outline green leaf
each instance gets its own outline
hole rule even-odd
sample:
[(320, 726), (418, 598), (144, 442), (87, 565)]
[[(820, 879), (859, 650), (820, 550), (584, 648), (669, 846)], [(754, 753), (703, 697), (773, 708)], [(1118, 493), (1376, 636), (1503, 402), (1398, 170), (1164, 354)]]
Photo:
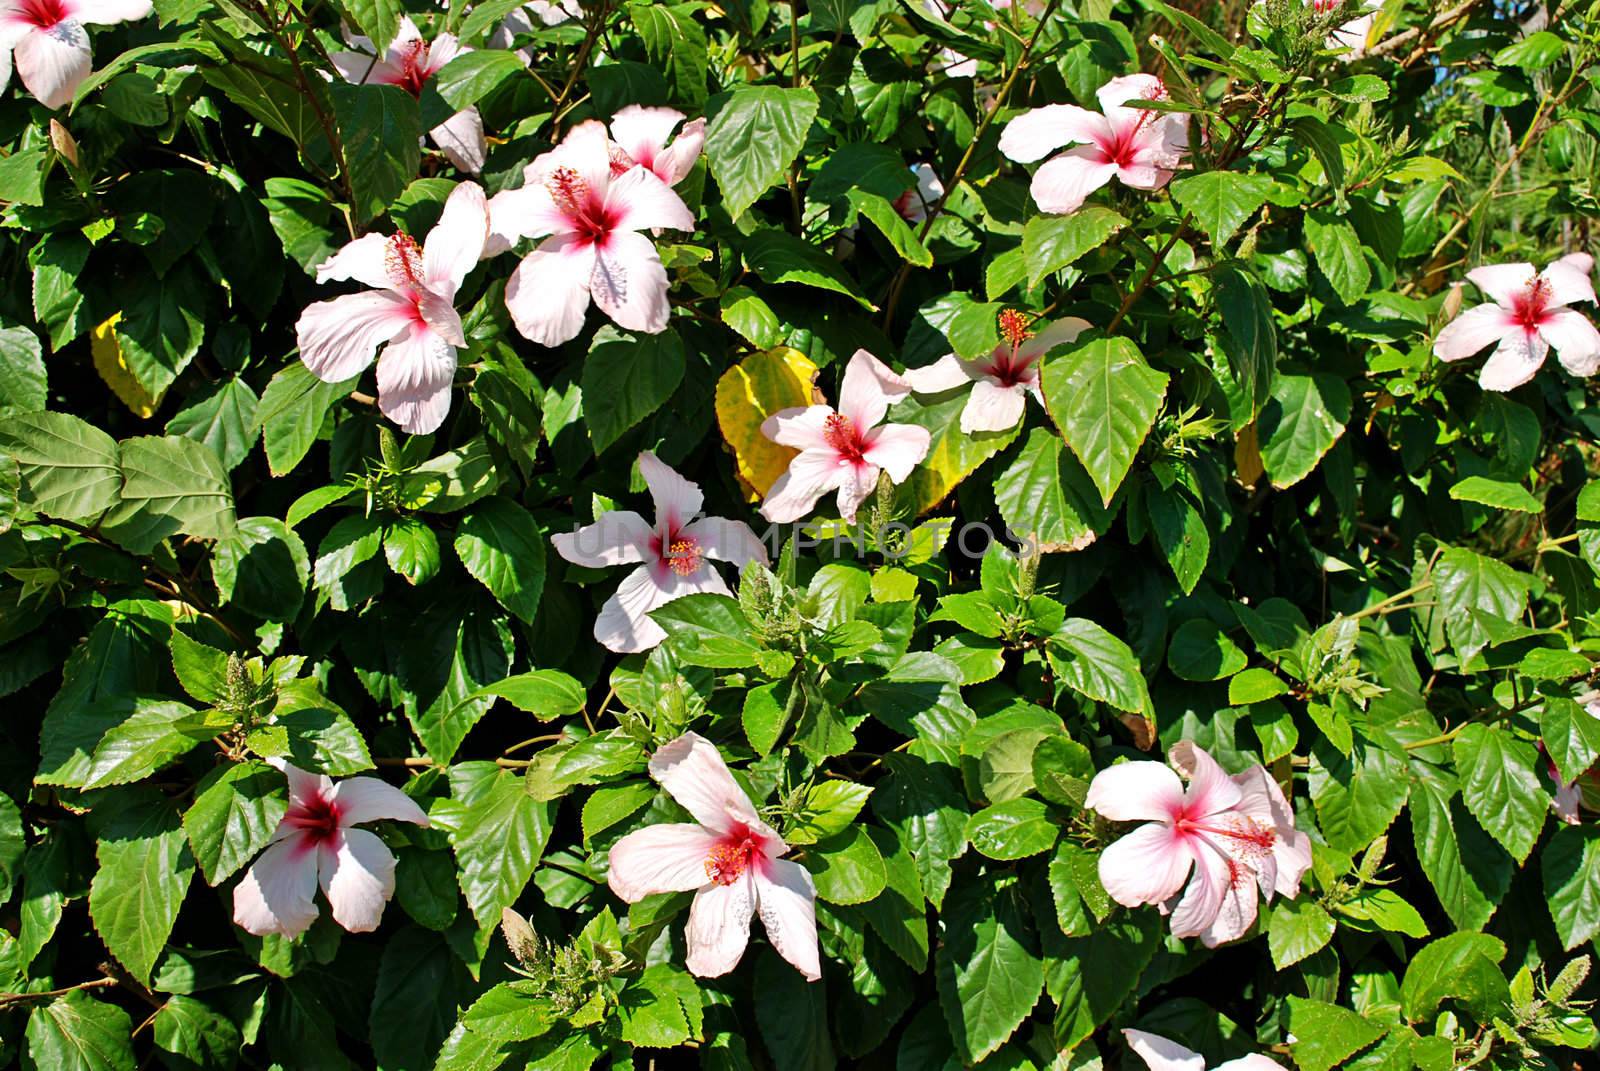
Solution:
[(163, 276), (141, 272), (123, 295), (122, 317), (115, 324), (115, 335), (122, 360), (143, 391), (158, 399), (173, 383), (198, 352), (205, 334), (207, 289), (187, 262), (179, 264)]
[(526, 69), (516, 52), (498, 49), (478, 49), (457, 55), (434, 75), (433, 86), (449, 106), (458, 111), (471, 107), (506, 83), (526, 75)]
[(368, 1029), (377, 1066), (388, 1068), (428, 1067), (456, 1021), (456, 1003), (471, 982), (443, 935), (415, 926), (408, 926), (385, 940), (369, 1012)]
[(25, 1033), (27, 1042), (23, 1063), (24, 1071), (135, 1071), (137, 1063), (132, 1046), (133, 1023), (129, 1015), (120, 1008), (94, 999), (80, 989), (45, 1003), (36, 1003), (29, 1014)]
[(316, 587), (329, 593), (332, 606), (339, 610), (346, 610), (375, 593), (353, 584), (344, 584), (345, 578), (361, 565), (375, 558), (381, 550), (383, 531), (381, 523), (373, 516), (353, 515), (341, 519), (325, 535), (319, 548), (313, 571)]
[(1305, 218), (1305, 239), (1318, 267), (1344, 305), (1353, 305), (1365, 295), (1371, 282), (1371, 270), (1364, 255), (1360, 239), (1351, 223), (1326, 209), (1310, 209)]
[(1229, 705), (1244, 706), (1263, 702), (1288, 693), (1288, 685), (1270, 670), (1258, 667), (1245, 669), (1229, 680)]
[(1514, 867), (1508, 855), (1484, 832), (1457, 797), (1455, 783), (1442, 774), (1420, 772), (1409, 800), (1410, 820), (1417, 858), (1448, 917), (1461, 929), (1480, 929), (1487, 923), (1510, 888)]
[(452, 793), (464, 806), (450, 833), (459, 868), (459, 885), (481, 927), (498, 925), (502, 910), (514, 903), (526, 885), (541, 856), (551, 828), (550, 806), (527, 795), (521, 777), (497, 768), (491, 763), (460, 763), (450, 769)]
[(181, 436), (201, 442), (213, 450), (228, 471), (237, 467), (249, 453), (260, 433), (255, 417), (259, 400), (252, 388), (241, 378), (235, 377), (227, 380), (172, 417), (164, 428), (169, 436)]
[(0, 201), (32, 206), (44, 205), (43, 189), (48, 153), (44, 148), (31, 148), (15, 151), (0, 160)]
[[(1299, 140), (1310, 149), (1321, 165), (1326, 183), (1337, 190), (1343, 191), (1346, 181), (1346, 170), (1339, 138), (1327, 123), (1313, 115), (1299, 115), (1289, 121), (1289, 128)], [(1384, 83), (1374, 77), (1386, 97), (1388, 90)], [(1349, 79), (1343, 81), (1354, 82)]]
[(482, 696), (498, 696), (507, 700), (519, 709), (543, 720), (576, 713), (583, 708), (587, 695), (582, 684), (568, 674), (553, 670), (537, 670), (507, 678), (481, 688), (476, 694)]
[(1434, 569), (1433, 578), (1439, 604), (1438, 612), (1444, 619), (1446, 632), (1463, 662), (1469, 661), (1489, 643), (1490, 636), (1478, 613), (1502, 621), (1515, 622), (1522, 616), (1529, 590), (1529, 577), (1501, 562), (1462, 548), (1450, 547), (1445, 549)]
[(406, 579), (412, 585), (422, 584), (436, 575), (440, 567), (440, 550), (437, 536), (425, 521), (415, 515), (400, 518), (386, 527), (383, 538), (385, 558), (392, 571)]
[(1540, 717), (1540, 737), (1563, 782), (1574, 781), (1593, 766), (1600, 757), (1600, 718), (1578, 703), (1557, 697), (1546, 697)]
[[(1506, 946), (1499, 938), (1485, 934), (1463, 932), (1448, 935), (1432, 942), (1417, 952), (1408, 963), (1400, 990), (1401, 1009), (1406, 1019), (1414, 1023), (1420, 1022), (1432, 1015), (1445, 999), (1461, 997), (1473, 1000), (1477, 994), (1474, 961), (1482, 960), (1492, 967), (1506, 957)], [(1506, 988), (1506, 982), (1497, 969), (1492, 969), (1502, 990)]]
[(1241, 225), (1265, 203), (1273, 187), (1273, 180), (1267, 176), (1229, 171), (1209, 171), (1174, 180), (1170, 186), (1172, 196), (1210, 238), (1213, 249), (1220, 250), (1231, 239)]
[(996, 892), (987, 881), (975, 881), (960, 886), (945, 908), (946, 938), (936, 953), (936, 975), (940, 1001), (951, 1037), (963, 1061), (972, 1065), (984, 1059), (1008, 1040), (1031, 1012), (1044, 988), (1044, 970), (1014, 887)]
[(1509, 730), (1478, 724), (1464, 725), (1454, 742), (1453, 752), (1461, 779), (1462, 798), (1470, 812), (1519, 864), (1526, 860), (1543, 827), (1550, 803), (1536, 772), (1537, 754), (1534, 747), (1512, 736)]
[(107, 947), (137, 980), (146, 984), (171, 932), (194, 871), (194, 860), (178, 816), (170, 802), (151, 789), (124, 798), (99, 831), (96, 854), (99, 866), (90, 888), (89, 910), (96, 929)]
[(1353, 898), (1338, 905), (1339, 912), (1348, 917), (1371, 922), (1382, 929), (1420, 939), (1428, 936), (1429, 930), (1424, 920), (1414, 907), (1390, 889), (1368, 887)]
[(176, 1065), (182, 1067), (211, 1068), (232, 1068), (243, 1043), (239, 1030), (228, 1017), (199, 1000), (185, 995), (168, 996), (152, 1022), (153, 1038), (158, 1048), (177, 1057)]
[(228, 658), (226, 653), (192, 639), (184, 632), (174, 629), (171, 636), (172, 664), (180, 684), (188, 695), (205, 704), (214, 704), (226, 694), (227, 688), (226, 678)]
[(973, 814), (968, 822), (966, 834), (975, 849), (988, 858), (1006, 861), (1015, 860), (1042, 853), (1053, 847), (1060, 833), (1059, 827), (1051, 821), (1045, 804), (1031, 798), (1018, 798), (987, 807)]
[(483, 688), (506, 677), (515, 651), (511, 621), (475, 592), (468, 590), (426, 608), (411, 634), (402, 641), (397, 668), (406, 716), (429, 755), (443, 762), (453, 757), (467, 734), (494, 702), (482, 693)]
[(1043, 428), (1033, 428), (1014, 461), (995, 479), (994, 494), (997, 507), (1010, 530), (1034, 538), (1044, 553), (1081, 549), (1109, 529), (1112, 515), (1102, 505), (1086, 470), (1064, 446), (1062, 439)]
[(33, 308), (37, 322), (46, 329), (52, 350), (58, 350), (89, 328), (85, 296), (79, 280), (92, 248), (90, 242), (80, 233), (57, 231), (45, 237), (29, 252), (28, 259), (32, 272)]
[(1190, 594), (1198, 584), (1210, 559), (1211, 541), (1203, 512), (1186, 489), (1180, 483), (1163, 492), (1153, 491), (1142, 496), (1156, 540), (1183, 593)]
[(966, 850), (966, 798), (960, 787), (958, 772), (946, 764), (929, 762), (919, 756), (889, 752), (882, 761), (893, 775), (874, 789), (873, 810), (910, 850), (926, 897), (938, 908), (951, 882), (950, 860), (958, 857)]
[(631, 781), (620, 784), (600, 786), (593, 791), (582, 807), (581, 820), (584, 839), (588, 841), (640, 810), (657, 796), (656, 784), (646, 781)]
[(358, 221), (365, 222), (382, 214), (416, 177), (420, 158), (420, 143), (423, 133), (418, 102), (403, 88), (386, 85), (353, 85), (334, 81), (328, 89), (344, 149), (353, 201), (352, 208)]
[(819, 107), (818, 97), (811, 89), (764, 85), (743, 87), (708, 101), (706, 110), (709, 118), (703, 150), (723, 195), (729, 215), (736, 220), (766, 191), (785, 181), (789, 167), (798, 156)]
[(902, 259), (919, 267), (932, 267), (933, 256), (923, 243), (917, 232), (897, 210), (889, 199), (878, 194), (859, 189), (850, 189), (847, 195), (848, 202), (875, 226)]
[(1042, 375), (1043, 389), (1052, 418), (1098, 488), (1104, 504), (1109, 505), (1152, 425), (1166, 391), (1169, 376), (1148, 366), (1135, 343), (1125, 337), (1094, 339), (1067, 352), (1046, 359)]
[(1567, 46), (1561, 37), (1547, 30), (1540, 30), (1500, 49), (1494, 54), (1493, 61), (1497, 67), (1513, 67), (1526, 71), (1541, 70), (1552, 65), (1565, 55)]
[(1316, 901), (1306, 898), (1280, 901), (1273, 909), (1268, 927), (1268, 944), (1274, 967), (1280, 971), (1311, 956), (1326, 946), (1332, 938), (1336, 928), (1335, 920)]
[(311, 572), (308, 554), (298, 534), (274, 517), (253, 517), (239, 520), (233, 533), (216, 544), (211, 557), (212, 577), (222, 601), (244, 612), (266, 620), (290, 620), (298, 613)]
[(264, 848), (288, 808), (283, 775), (261, 762), (253, 760), (225, 767), (202, 787), (181, 820), (194, 856), (208, 884), (215, 886), (229, 878)]
[(582, 389), (583, 412), (597, 456), (603, 453), (629, 430), (665, 404), (681, 383), (685, 368), (684, 348), (677, 334), (669, 330), (657, 334), (629, 335), (608, 325), (598, 330), (582, 369)]
[(87, 789), (130, 783), (141, 779), (167, 765), (170, 761), (195, 747), (199, 740), (178, 727), (194, 712), (182, 703), (141, 698), (131, 701), (131, 714), (108, 729), (94, 749), (82, 787)]
[(1499, 509), (1537, 514), (1544, 511), (1544, 504), (1520, 484), (1509, 481), (1491, 479), (1480, 476), (1470, 476), (1455, 483), (1448, 491), (1452, 499), (1477, 503)]
[(671, 649), (688, 665), (718, 668), (742, 668), (756, 664), (757, 647), (749, 640), (754, 631), (740, 609), (737, 601), (725, 595), (701, 593), (681, 597), (651, 612), (650, 616), (668, 632)]
[[(262, 733), (252, 733), (248, 741), (251, 747), (268, 756), (286, 757), (302, 769), (334, 776), (344, 776), (372, 768), (373, 764), (363, 736), (348, 716), (323, 695), (315, 679), (304, 679), (280, 685), (272, 726)], [(283, 750), (267, 750), (261, 738), (270, 733), (275, 741), (281, 737)]]
[(525, 622), (532, 622), (538, 609), (545, 578), (545, 554), (543, 537), (531, 514), (512, 500), (498, 496), (479, 501), (460, 524), (455, 540), (455, 549), (467, 571), (487, 587), (500, 603)]
[(1247, 663), (1247, 655), (1210, 619), (1197, 618), (1184, 622), (1174, 633), (1167, 654), (1168, 665), (1179, 678), (1191, 681), (1209, 681), (1223, 679), (1243, 670)]
[(1365, 849), (1370, 842), (1386, 830), (1406, 803), (1409, 787), (1405, 760), (1358, 735), (1350, 755), (1345, 755), (1325, 740), (1318, 740), (1312, 751), (1309, 779), (1311, 795), (1323, 833), (1331, 846), (1350, 855)]
[(317, 439), (330, 408), (354, 389), (358, 376), (339, 383), (326, 383), (319, 379), (301, 362), (295, 361), (274, 375), (262, 396), (256, 411), (256, 422), (262, 429), (263, 445), (271, 473), (276, 476), (286, 475), (296, 467)]
[(878, 849), (861, 824), (857, 824), (810, 847), (801, 862), (812, 874), (818, 899), (835, 904), (861, 904), (876, 898), (887, 886), (888, 876), (884, 861)]
[[(760, 987), (765, 999), (753, 1003), (757, 1024), (776, 1071), (832, 1071), (838, 1066), (830, 1036), (825, 986), (805, 981), (803, 976), (774, 952), (766, 952), (756, 960), (754, 984)], [(706, 1067), (718, 1066), (707, 1060)]]
[(629, 4), (629, 12), (652, 64), (665, 76), (675, 101), (694, 111), (700, 110), (705, 103), (707, 94), (708, 41), (704, 30), (694, 17), (698, 10), (693, 4)]
[(1271, 394), (1257, 421), (1261, 458), (1274, 487), (1281, 489), (1292, 486), (1308, 476), (1341, 436), (1351, 416), (1351, 400), (1348, 387), (1341, 378), (1325, 374), (1311, 375), (1279, 375), (1274, 383)]
[(21, 500), (43, 514), (65, 520), (93, 520), (119, 501), (122, 480), (117, 443), (108, 435), (76, 417), (62, 413), (38, 412), (10, 414), (0, 425), (0, 451), (16, 459), (23, 480)]
[(869, 311), (874, 308), (861, 292), (859, 286), (837, 262), (823, 250), (784, 231), (769, 227), (758, 229), (744, 241), (742, 252), (745, 266), (763, 281), (772, 284), (795, 283), (844, 295), (851, 298)]
[(813, 786), (806, 794), (802, 808), (796, 813), (794, 822), (783, 830), (783, 839), (789, 844), (814, 844), (844, 831), (854, 820), (866, 803), (873, 788), (841, 780), (829, 780)]
[(1540, 861), (1545, 898), (1557, 932), (1565, 949), (1571, 951), (1600, 933), (1600, 829), (1591, 824), (1559, 828), (1542, 852)]
[(1328, 1071), (1383, 1036), (1385, 1028), (1347, 1009), (1320, 1001), (1289, 996), (1289, 1031), (1297, 1039), (1291, 1046), (1291, 1053), (1300, 1071)]
[(47, 399), (47, 379), (42, 347), (37, 335), (28, 328), (20, 326), (0, 326), (0, 407), (16, 410), (43, 410)]
[[(1097, 925), (1090, 936), (1066, 941), (1061, 958), (1048, 959), (1046, 980), (1049, 993), (1057, 1005), (1053, 1033), (1061, 1046), (1076, 1046), (1119, 1011), (1139, 989), (1142, 973), (1161, 946), (1162, 929), (1158, 920), (1143, 912), (1130, 917), (1125, 914)], [(1087, 880), (1095, 883), (1092, 853), (1082, 853), (1089, 863)], [(1087, 899), (1086, 882), (1080, 878), (1079, 889)], [(1116, 970), (1095, 969), (1103, 964), (1116, 964)]]
[(1042, 215), (1030, 219), (1023, 228), (1021, 249), (1030, 289), (1038, 286), (1044, 278), (1074, 263), (1084, 255), (1104, 245), (1118, 230), (1127, 225), (1128, 220), (1116, 212), (1103, 206), (1087, 205), (1076, 212), (1062, 216)]
[(1139, 662), (1127, 644), (1098, 625), (1086, 619), (1073, 618), (1065, 621), (1050, 638), (1047, 652), (1051, 666), (1062, 683), (1091, 699), (1104, 702), (1123, 710), (1138, 713), (1150, 710), (1150, 698)]
[(890, 949), (919, 974), (926, 969), (929, 950), (929, 933), (924, 895), (917, 867), (908, 845), (894, 832), (874, 826), (866, 826), (867, 831), (884, 859), (888, 882), (885, 891), (860, 909), (873, 929)]
[(1255, 419), (1271, 393), (1279, 351), (1276, 321), (1269, 294), (1259, 278), (1240, 263), (1232, 262), (1219, 266), (1212, 274), (1215, 299), (1225, 329), (1218, 338), (1228, 362), (1228, 368), (1241, 405), (1233, 412), (1233, 393), (1228, 393), (1231, 421), (1236, 431)]
[(227, 473), (214, 452), (202, 442), (175, 436), (149, 437), (127, 438), (119, 444), (123, 483), (120, 502), (106, 517), (102, 526), (120, 543), (140, 553), (149, 553), (160, 540), (178, 533), (201, 538), (224, 539), (235, 533), (236, 521), (231, 485)]

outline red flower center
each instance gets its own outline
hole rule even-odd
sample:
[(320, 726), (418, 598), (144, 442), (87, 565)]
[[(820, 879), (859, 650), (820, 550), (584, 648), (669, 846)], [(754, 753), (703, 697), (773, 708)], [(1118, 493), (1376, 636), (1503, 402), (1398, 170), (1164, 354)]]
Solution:
[(698, 570), (703, 560), (703, 554), (697, 540), (692, 537), (680, 537), (671, 542), (665, 558), (673, 572), (682, 577), (688, 577)]
[(583, 176), (570, 166), (561, 166), (554, 169), (546, 180), (546, 185), (556, 206), (568, 219), (581, 240), (591, 244), (602, 244), (618, 222), (619, 214), (599, 200)]
[(741, 877), (761, 851), (762, 837), (743, 824), (734, 824), (731, 830), (719, 839), (713, 847), (704, 864), (708, 878), (718, 885), (731, 885)]
[(407, 43), (399, 60), (401, 79), (397, 84), (415, 97), (419, 97), (428, 78), (428, 45), (419, 39)]
[(340, 827), (340, 810), (336, 802), (319, 794), (307, 800), (290, 805), (285, 820), (301, 833), (305, 847), (319, 846), (331, 842), (338, 834)]
[(1512, 314), (1517, 323), (1527, 332), (1533, 333), (1545, 319), (1549, 306), (1552, 290), (1550, 283), (1536, 274), (1529, 282), (1523, 290), (1512, 296)]
[(395, 289), (421, 290), (424, 286), (425, 271), (423, 251), (415, 239), (405, 232), (399, 232), (389, 237), (385, 250), (385, 269)]
[(851, 420), (842, 414), (834, 413), (826, 418), (824, 426), (824, 441), (844, 458), (854, 463), (861, 463), (864, 459), (865, 444)]
[(71, 17), (62, 0), (19, 0), (13, 17), (22, 22), (39, 29), (48, 29)]
[(1181, 815), (1174, 821), (1178, 832), (1189, 835), (1206, 834), (1222, 838), (1234, 851), (1251, 858), (1257, 858), (1270, 854), (1278, 838), (1275, 830), (1246, 815), (1235, 813), (1226, 813), (1196, 820)]

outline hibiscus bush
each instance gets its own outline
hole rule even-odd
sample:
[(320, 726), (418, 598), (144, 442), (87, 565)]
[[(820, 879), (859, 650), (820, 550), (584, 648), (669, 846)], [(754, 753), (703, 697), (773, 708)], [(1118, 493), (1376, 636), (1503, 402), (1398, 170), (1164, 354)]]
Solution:
[(1600, 4), (1502, 0), (808, 0), (449, 0), (0, 0), (0, 258), (0, 1063), (47, 1071), (198, 1069), (933, 1071), (1564, 1069), (1595, 1066), (1600, 867), (1600, 398), (1594, 282), (1600, 125)]

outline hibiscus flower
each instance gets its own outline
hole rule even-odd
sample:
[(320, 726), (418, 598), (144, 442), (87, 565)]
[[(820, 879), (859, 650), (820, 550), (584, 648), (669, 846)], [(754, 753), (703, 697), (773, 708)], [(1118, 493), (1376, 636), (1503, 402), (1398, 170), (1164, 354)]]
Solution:
[(649, 452), (639, 455), (638, 465), (655, 503), (655, 524), (647, 523), (637, 512), (616, 510), (605, 513), (592, 524), (573, 532), (554, 535), (551, 542), (565, 560), (591, 569), (638, 563), (603, 607), (594, 625), (594, 637), (607, 648), (620, 653), (646, 651), (660, 644), (667, 635), (648, 615), (652, 610), (691, 593), (731, 593), (710, 561), (725, 561), (741, 567), (750, 560), (767, 561), (766, 549), (747, 524), (718, 517), (695, 519), (703, 506), (703, 492)]
[(675, 186), (687, 175), (701, 154), (704, 141), (705, 118), (698, 118), (685, 124), (674, 139), (673, 132), (686, 117), (672, 108), (628, 105), (617, 112), (610, 121), (609, 131), (612, 142), (612, 174), (619, 177), (635, 165), (648, 169), (669, 186)]
[(1026, 316), (1009, 308), (999, 315), (1002, 341), (987, 358), (970, 362), (951, 353), (929, 366), (906, 371), (905, 378), (917, 394), (934, 394), (972, 384), (972, 390), (960, 418), (960, 429), (965, 433), (1005, 431), (1015, 426), (1023, 417), (1026, 397), (1030, 395), (1043, 406), (1039, 361), (1054, 347), (1072, 342), (1092, 325), (1080, 318), (1068, 318), (1045, 325), (1036, 333), (1030, 331)]
[(350, 932), (370, 932), (379, 926), (387, 902), (395, 891), (395, 858), (379, 836), (353, 826), (386, 818), (427, 827), (430, 819), (413, 800), (391, 785), (372, 777), (350, 777), (335, 784), (328, 776), (308, 773), (280, 760), (267, 760), (287, 774), (290, 806), (268, 843), (234, 891), (234, 922), (254, 935), (277, 934), (293, 937), (305, 931), (320, 914), (313, 900), (319, 882), (337, 923)]
[(411, 435), (434, 432), (448, 411), (458, 348), (466, 343), (453, 301), (462, 281), (479, 260), (488, 234), (487, 206), (482, 189), (474, 183), (462, 183), (450, 194), (439, 221), (421, 247), (409, 234), (369, 234), (350, 243), (315, 269), (318, 281), (355, 280), (373, 289), (312, 304), (300, 316), (296, 329), (302, 362), (322, 381), (339, 382), (357, 375), (372, 361), (375, 347), (383, 346), (378, 365), (379, 408)]
[(1257, 887), (1269, 901), (1275, 894), (1293, 897), (1312, 858), (1309, 837), (1295, 829), (1289, 805), (1271, 777), (1259, 765), (1231, 779), (1208, 753), (1186, 740), (1172, 747), (1168, 758), (1190, 782), (1186, 791), (1175, 770), (1157, 761), (1135, 761), (1104, 769), (1093, 779), (1084, 805), (1112, 821), (1145, 823), (1101, 852), (1099, 878), (1113, 899), (1127, 907), (1155, 903), (1172, 916), (1171, 931), (1177, 938), (1199, 936), (1208, 948), (1242, 937), (1257, 916)]
[[(429, 44), (408, 15), (401, 20), (397, 34), (382, 58), (375, 57), (371, 39), (356, 36), (349, 39), (354, 48), (366, 50), (333, 53), (330, 60), (348, 82), (399, 86), (419, 98), (426, 83), (451, 60), (473, 50), (461, 45), (453, 33), (440, 33)], [(475, 174), (480, 173), (486, 160), (487, 146), (481, 116), (474, 106), (458, 112), (428, 133), (432, 141), (459, 170)]]
[(858, 505), (876, 488), (880, 471), (887, 472), (894, 483), (902, 483), (929, 451), (930, 431), (917, 425), (882, 424), (890, 404), (908, 395), (912, 385), (866, 351), (857, 350), (844, 373), (838, 410), (824, 404), (784, 409), (767, 418), (760, 427), (766, 438), (801, 451), (769, 490), (760, 513), (773, 523), (788, 523), (803, 518), (823, 495), (836, 490), (841, 518), (853, 522)]
[(592, 119), (572, 129), (558, 147), (526, 166), (523, 187), (499, 193), (491, 200), (491, 253), (509, 249), (518, 238), (543, 238), (538, 247), (525, 256), (506, 284), (505, 301), (520, 334), (544, 346), (557, 346), (575, 337), (581, 331), (590, 299), (622, 328), (649, 333), (664, 331), (669, 315), (667, 275), (652, 240), (641, 232), (662, 228), (693, 231), (695, 219), (678, 195), (650, 169), (639, 165), (616, 177), (612, 172), (610, 144), (603, 124)]
[[(1376, 11), (1382, 7), (1382, 0), (1364, 0), (1361, 6), (1363, 14), (1342, 24), (1330, 32), (1325, 43), (1326, 48), (1347, 50), (1343, 58), (1350, 60), (1362, 58), (1365, 54), (1369, 37), (1376, 19)], [(1345, 0), (1305, 0), (1317, 16), (1325, 15), (1342, 7)]]
[[(1166, 1038), (1135, 1029), (1122, 1029), (1122, 1033), (1130, 1049), (1153, 1071), (1206, 1071), (1205, 1059), (1202, 1055)], [(1220, 1064), (1212, 1071), (1282, 1071), (1281, 1065), (1263, 1055), (1252, 1054)]]
[(747, 795), (732, 776), (714, 744), (690, 731), (660, 749), (649, 762), (650, 773), (693, 818), (695, 823), (654, 824), (624, 836), (610, 849), (608, 883), (615, 894), (630, 904), (657, 893), (695, 891), (686, 932), (688, 971), (700, 977), (717, 977), (735, 969), (747, 946), (752, 917), (759, 915), (771, 946), (810, 982), (821, 977), (815, 918), (815, 888), (810, 874), (798, 864), (781, 858), (789, 848), (758, 816)]
[(918, 163), (910, 166), (910, 170), (917, 180), (915, 186), (901, 194), (893, 203), (895, 210), (910, 223), (920, 224), (926, 220), (929, 212), (945, 194), (945, 186), (930, 164)]
[(1113, 78), (1096, 93), (1103, 115), (1073, 105), (1057, 104), (1031, 110), (1010, 121), (1000, 136), (999, 147), (1004, 156), (1019, 162), (1033, 162), (1068, 144), (1075, 146), (1042, 165), (1033, 176), (1030, 192), (1041, 211), (1058, 214), (1075, 212), (1092, 192), (1107, 184), (1114, 177), (1130, 187), (1149, 191), (1162, 188), (1179, 168), (1188, 149), (1188, 118), (1182, 114), (1160, 112), (1126, 106), (1129, 101), (1166, 101), (1169, 95), (1161, 79), (1145, 73)]
[(91, 70), (92, 54), (84, 23), (106, 25), (141, 19), (152, 13), (151, 0), (0, 0), (0, 91), (9, 83), (14, 59), (17, 74), (28, 91), (46, 107), (55, 110), (69, 103)]
[(1552, 346), (1561, 364), (1574, 376), (1587, 377), (1600, 371), (1600, 333), (1584, 315), (1567, 307), (1576, 302), (1596, 303), (1596, 295), (1591, 279), (1595, 259), (1587, 253), (1572, 253), (1552, 263), (1539, 273), (1529, 262), (1480, 267), (1468, 273), (1467, 278), (1493, 300), (1462, 312), (1438, 333), (1432, 352), (1445, 362), (1464, 359), (1493, 344), (1497, 347), (1480, 371), (1479, 384), (1488, 391), (1509, 391), (1529, 381), (1542, 365)]

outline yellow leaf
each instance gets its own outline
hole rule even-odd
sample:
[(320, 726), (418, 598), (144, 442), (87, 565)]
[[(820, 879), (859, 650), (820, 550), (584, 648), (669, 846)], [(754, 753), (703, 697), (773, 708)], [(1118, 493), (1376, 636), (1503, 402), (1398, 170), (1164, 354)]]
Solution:
[(134, 377), (122, 355), (115, 328), (122, 315), (119, 311), (91, 330), (91, 350), (94, 366), (103, 380), (129, 409), (141, 418), (150, 418), (161, 400), (161, 395), (151, 396)]
[(769, 416), (783, 409), (821, 403), (822, 397), (813, 385), (819, 369), (801, 353), (789, 347), (778, 347), (751, 355), (726, 371), (719, 380), (715, 392), (715, 409), (722, 435), (735, 455), (739, 480), (751, 501), (758, 501), (784, 472), (798, 451), (772, 442), (761, 433), (761, 423)]

